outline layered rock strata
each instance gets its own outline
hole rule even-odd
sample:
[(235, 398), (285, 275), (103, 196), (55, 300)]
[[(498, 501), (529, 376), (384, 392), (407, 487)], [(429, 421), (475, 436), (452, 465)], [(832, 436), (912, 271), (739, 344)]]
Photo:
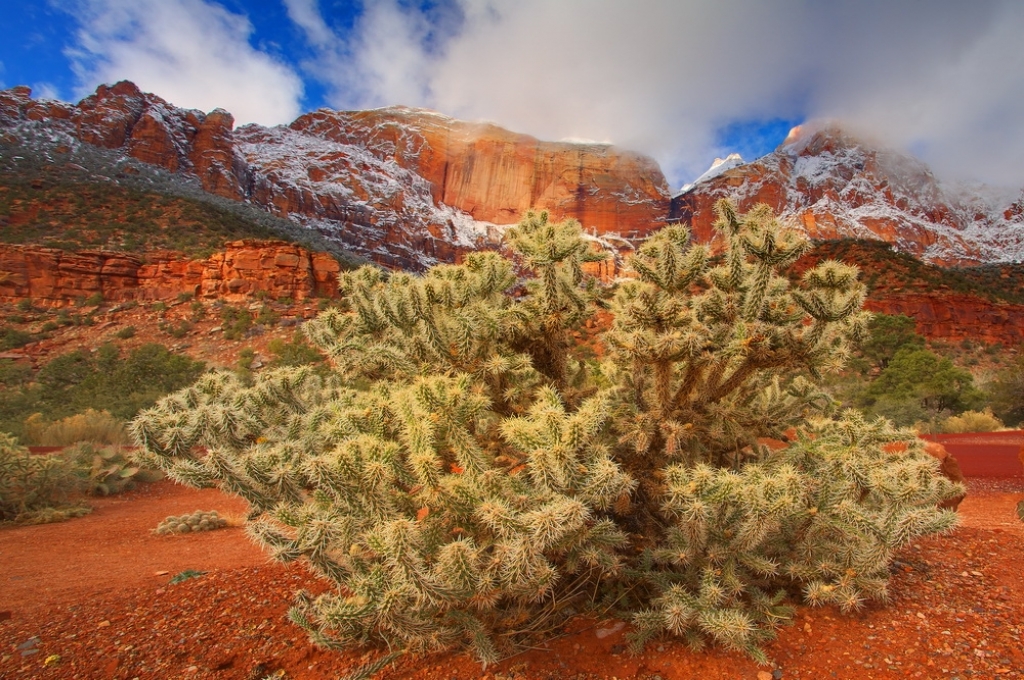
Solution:
[(165, 300), (188, 294), (198, 298), (238, 300), (261, 292), (274, 299), (291, 298), (295, 300), (336, 295), (340, 267), (332, 257), (323, 253), (313, 253), (289, 243), (249, 241), (228, 242), (226, 249), (204, 260), (189, 260), (174, 252), (154, 252), (142, 256), (110, 251), (69, 252), (58, 249), (15, 245), (0, 245), (0, 302), (15, 302), (26, 299), (43, 306), (61, 306), (98, 294), (106, 301)]

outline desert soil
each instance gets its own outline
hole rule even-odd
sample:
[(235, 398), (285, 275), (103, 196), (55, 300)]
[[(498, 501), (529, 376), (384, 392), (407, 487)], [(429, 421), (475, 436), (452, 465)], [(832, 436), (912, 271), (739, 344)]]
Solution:
[[(196, 491), (163, 481), (119, 497), (96, 500), (92, 515), (59, 524), (0, 528), (0, 679), (109, 678), (311, 679), (340, 677), (372, 657), (361, 652), (340, 653), (316, 649), (284, 615), (295, 590), (323, 588), (299, 565), (271, 564), (240, 528), (245, 504), (212, 490)], [(969, 480), (969, 495), (960, 508), (962, 525), (949, 535), (922, 540), (902, 552), (893, 564), (892, 601), (847, 616), (832, 608), (802, 608), (767, 650), (775, 665), (761, 668), (742, 655), (715, 649), (696, 652), (671, 639), (653, 643), (638, 657), (625, 650), (624, 625), (614, 621), (576, 620), (562, 636), (485, 670), (464, 653), (402, 658), (378, 677), (391, 679), (514, 678), (770, 679), (775, 678), (1024, 678), (1024, 523), (1016, 518), (1015, 504), (1024, 497), (1024, 477)], [(215, 510), (234, 521), (229, 528), (200, 534), (161, 536), (151, 532), (164, 517), (198, 510)], [(170, 578), (190, 568), (205, 574), (171, 585)]]

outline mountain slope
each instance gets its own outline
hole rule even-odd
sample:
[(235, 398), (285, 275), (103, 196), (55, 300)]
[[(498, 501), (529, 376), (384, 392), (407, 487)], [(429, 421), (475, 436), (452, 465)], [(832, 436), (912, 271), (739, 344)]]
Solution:
[(497, 244), (503, 226), (516, 223), (529, 208), (548, 209), (556, 219), (576, 217), (595, 237), (630, 243), (666, 223), (670, 199), (667, 184), (655, 161), (611, 146), (544, 142), (491, 125), (467, 123), (428, 111), (396, 107), (358, 112), (319, 111), (303, 116), (287, 127), (243, 126), (235, 131), (231, 114), (218, 109), (208, 114), (177, 108), (127, 82), (101, 88), (77, 104), (32, 100), (30, 88), (20, 87), (0, 92), (0, 125), (9, 144), (40, 140), (67, 147), (88, 144), (195, 178), (208, 193), (256, 205), (278, 216), (287, 217), (386, 265), (414, 269), (457, 259), (468, 250)]
[(856, 137), (831, 123), (797, 127), (776, 151), (755, 161), (734, 167), (693, 185), (673, 198), (672, 218), (691, 224), (697, 240), (713, 240), (713, 204), (723, 196), (737, 199), (741, 212), (764, 202), (783, 218), (792, 220), (813, 239), (859, 238), (891, 242), (898, 250), (944, 265), (1024, 261), (1024, 192), (1008, 196), (982, 187), (948, 187), (940, 183), (922, 162)]

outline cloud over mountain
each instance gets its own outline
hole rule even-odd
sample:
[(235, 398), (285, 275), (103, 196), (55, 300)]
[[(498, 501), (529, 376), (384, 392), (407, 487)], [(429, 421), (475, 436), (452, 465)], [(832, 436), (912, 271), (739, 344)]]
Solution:
[(71, 6), (79, 25), (70, 53), (84, 93), (99, 82), (128, 78), (182, 106), (229, 108), (239, 121), (284, 122), (304, 106), (303, 90), (323, 92), (323, 102), (339, 109), (397, 104), (430, 107), (460, 118), (489, 120), (546, 139), (574, 138), (609, 141), (656, 156), (676, 186), (701, 174), (711, 159), (736, 150), (751, 138), (762, 147), (781, 125), (817, 117), (839, 118), (927, 161), (942, 175), (1024, 186), (1024, 52), (1017, 43), (1024, 30), (1024, 5), (1013, 0), (913, 3), (786, 0), (592, 2), (588, 0), (443, 0), (432, 4), (379, 0), (337, 4), (316, 0), (286, 0), (272, 7), (281, 17), (275, 36), (259, 35), (253, 27), (269, 6), (242, 0), (84, 0)]
[(290, 66), (249, 44), (254, 28), (246, 16), (234, 13), (217, 4), (200, 0), (87, 0), (67, 6), (79, 23), (73, 45), (66, 51), (80, 82), (79, 95), (87, 94), (99, 83), (130, 79), (147, 91), (157, 92), (176, 105), (209, 110), (219, 107), (230, 110), (238, 122), (286, 123), (301, 113), (299, 102), (303, 88), (302, 80)]

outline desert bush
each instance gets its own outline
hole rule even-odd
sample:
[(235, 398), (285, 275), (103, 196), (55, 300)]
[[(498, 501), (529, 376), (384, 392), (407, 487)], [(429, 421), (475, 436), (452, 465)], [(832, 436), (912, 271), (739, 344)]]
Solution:
[(860, 344), (860, 350), (864, 357), (872, 364), (882, 369), (887, 367), (897, 351), (905, 348), (920, 349), (924, 347), (924, 338), (916, 332), (916, 325), (914, 319), (902, 314), (894, 315), (876, 314), (868, 324), (868, 334)]
[(64, 447), (83, 442), (105, 445), (122, 446), (129, 444), (131, 440), (126, 430), (124, 421), (114, 417), (109, 412), (86, 409), (84, 412), (48, 423), (39, 412), (26, 419), (22, 439), (30, 445)]
[(30, 454), (27, 448), (18, 445), (14, 437), (6, 433), (0, 433), (0, 521), (7, 522), (39, 523), (57, 521), (89, 512), (88, 508), (71, 503), (80, 489), (81, 478), (72, 462), (60, 456)]
[(7, 388), (16, 387), (24, 384), (30, 380), (33, 374), (31, 365), (26, 362), (18, 361), (7, 359), (0, 359), (0, 385)]
[(163, 321), (158, 324), (158, 328), (172, 337), (176, 339), (180, 339), (186, 336), (194, 327), (193, 323), (188, 320), (180, 319), (181, 320), (168, 322)]
[(305, 339), (300, 332), (296, 332), (290, 341), (286, 341), (279, 339), (273, 339), (267, 346), (273, 357), (270, 363), (270, 367), (297, 366), (311, 364), (323, 364), (325, 356)]
[(859, 405), (868, 412), (892, 418), (900, 425), (911, 425), (915, 420), (897, 418), (897, 411), (912, 414), (922, 420), (932, 420), (979, 406), (984, 397), (974, 385), (972, 373), (954, 365), (950, 359), (925, 349), (916, 349), (905, 346), (895, 352), (885, 369), (867, 387), (861, 396)]
[(126, 340), (134, 337), (137, 331), (135, 326), (131, 325), (122, 328), (115, 332), (115, 337), (122, 340)]
[(1005, 423), (1012, 426), (1020, 426), (1024, 421), (1024, 346), (1022, 346), (1017, 355), (1010, 365), (999, 370), (993, 381), (988, 386), (993, 412)]
[(276, 325), (280, 320), (280, 314), (268, 304), (264, 303), (261, 307), (256, 318), (256, 323), (262, 325), (272, 327)]
[(25, 420), (35, 413), (40, 413), (43, 421), (55, 421), (82, 413), (90, 409), (109, 412), (116, 419), (129, 420), (140, 410), (152, 405), (161, 397), (189, 384), (205, 369), (205, 365), (186, 356), (172, 353), (164, 345), (146, 344), (125, 354), (114, 344), (104, 344), (94, 352), (78, 350), (51, 359), (36, 373), (34, 382), (23, 382), (12, 389), (0, 390), (0, 430), (24, 436)]
[(991, 408), (987, 407), (981, 411), (966, 411), (957, 416), (951, 416), (940, 422), (940, 431), (946, 433), (991, 432), (1001, 429), (1005, 426), (993, 413)]
[(225, 339), (234, 340), (242, 339), (252, 326), (253, 320), (251, 313), (246, 309), (229, 305), (224, 305), (221, 310), (221, 317), (223, 332)]
[(10, 326), (2, 325), (0, 328), (0, 351), (5, 351), (22, 347), (38, 339), (31, 333)]
[[(659, 635), (678, 635), (697, 645), (711, 641), (765, 660), (761, 647), (789, 617), (793, 598), (855, 610), (869, 599), (885, 599), (893, 553), (915, 537), (951, 528), (956, 516), (935, 506), (962, 489), (944, 479), (913, 433), (849, 412), (839, 414), (814, 381), (842, 367), (850, 351), (848, 338), (862, 336), (868, 319), (855, 267), (824, 261), (793, 284), (783, 274), (807, 246), (794, 232), (783, 230), (764, 205), (743, 216), (722, 201), (716, 225), (728, 244), (724, 262), (714, 265), (705, 247), (691, 245), (684, 227), (668, 227), (651, 238), (630, 261), (638, 278), (620, 285), (609, 305), (615, 321), (602, 339), (608, 353), (600, 366), (580, 360), (577, 338), (593, 314), (599, 291), (582, 266), (597, 258), (575, 222), (551, 223), (546, 213), (530, 214), (506, 237), (527, 277), (520, 281), (512, 262), (493, 252), (468, 254), (464, 265), (438, 265), (421, 277), (366, 268), (341, 275), (342, 306), (324, 311), (303, 330), (333, 364), (326, 375), (307, 365), (263, 371), (247, 386), (232, 372), (209, 374), (140, 415), (131, 425), (145, 462), (194, 487), (217, 486), (250, 502), (247, 531), (281, 561), (304, 559), (332, 588), (319, 596), (300, 594), (289, 616), (323, 646), (377, 644), (390, 650), (373, 668), (399, 653), (468, 645), (485, 664), (518, 647), (531, 635), (553, 630), (569, 615), (590, 609), (631, 619), (635, 646)], [(765, 436), (792, 442), (780, 452), (761, 444)], [(905, 453), (886, 453), (892, 441), (905, 442)]]

